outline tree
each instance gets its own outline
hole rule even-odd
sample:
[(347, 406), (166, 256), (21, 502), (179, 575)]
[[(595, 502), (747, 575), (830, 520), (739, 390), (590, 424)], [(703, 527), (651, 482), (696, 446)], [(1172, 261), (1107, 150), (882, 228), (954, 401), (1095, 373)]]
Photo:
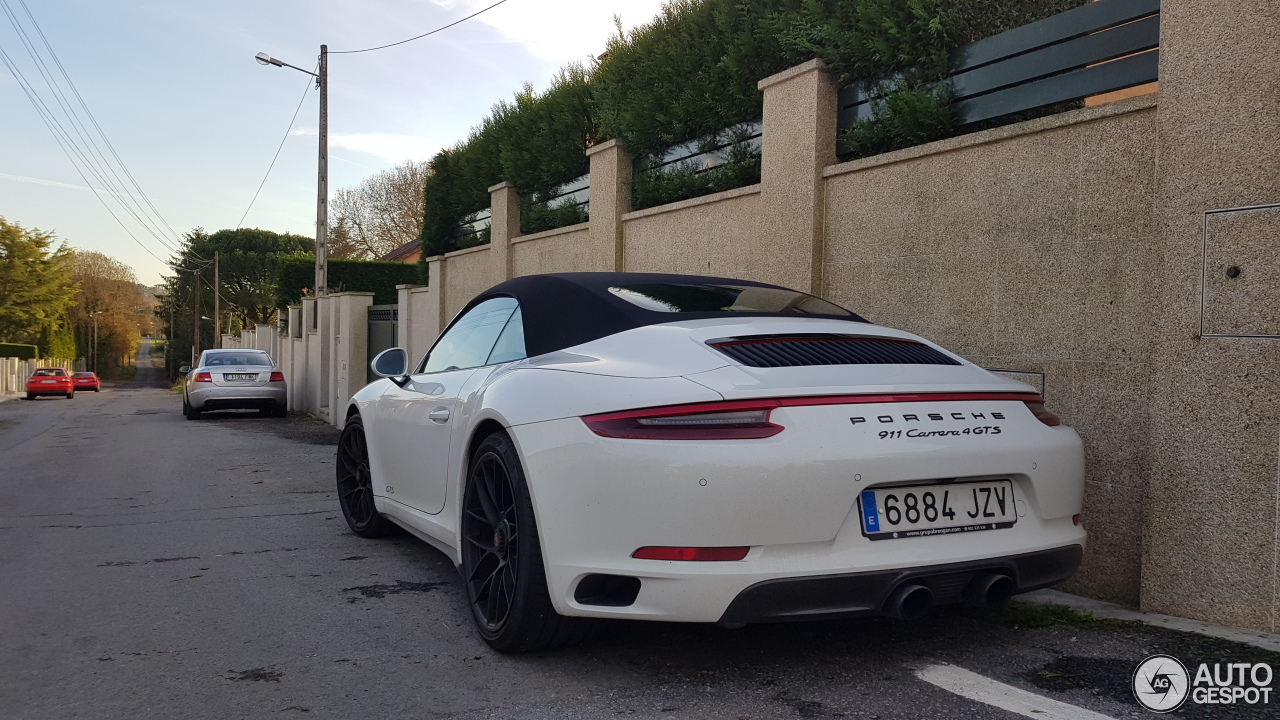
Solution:
[(70, 324), (75, 328), (80, 354), (90, 360), (97, 359), (97, 373), (109, 374), (136, 352), (142, 325), (148, 324), (151, 305), (130, 266), (98, 252), (74, 251), (73, 276), (78, 288), (76, 302), (67, 313)]
[(49, 352), (48, 340), (62, 327), (66, 311), (73, 301), (76, 292), (71, 275), (71, 250), (63, 244), (54, 248), (55, 235), (35, 229), (29, 230), (0, 216), (0, 341), (21, 343), (40, 344), (42, 352)]
[(405, 244), (418, 239), (422, 232), (424, 187), (429, 171), (427, 163), (410, 160), (392, 168), (374, 174), (353, 187), (335, 191), (330, 207), (334, 214), (331, 257), (357, 259), (376, 259)]
[[(200, 316), (213, 318), (213, 260), (216, 251), (219, 261), (219, 277), (223, 333), (235, 333), (247, 326), (276, 321), (275, 292), (281, 264), (285, 260), (314, 250), (314, 239), (299, 235), (256, 229), (222, 230), (211, 234), (197, 228), (185, 234), (182, 248), (172, 264), (180, 270), (173, 276), (166, 278), (156, 313), (170, 341), (166, 359), (171, 371), (189, 360), (193, 348), (197, 306)], [(214, 346), (214, 323), (203, 319), (200, 323), (200, 351)]]

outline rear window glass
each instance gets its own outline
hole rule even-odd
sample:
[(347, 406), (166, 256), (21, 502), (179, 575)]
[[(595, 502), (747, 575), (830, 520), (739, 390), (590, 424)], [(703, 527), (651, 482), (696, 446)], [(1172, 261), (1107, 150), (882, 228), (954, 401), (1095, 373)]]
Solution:
[(34, 371), (33, 376), (66, 376), (66, 372), (62, 369), (54, 368), (56, 369), (50, 369), (47, 368), (43, 369), (38, 369)]
[(857, 317), (854, 313), (814, 296), (782, 288), (769, 287), (701, 284), (641, 284), (609, 287), (610, 293), (637, 306), (650, 311), (676, 313), (737, 312), (748, 313), (773, 313), (789, 315), (819, 315), (843, 317)]
[(206, 353), (204, 363), (205, 367), (220, 366), (272, 366), (272, 361), (266, 353), (257, 353)]
[(78, 372), (80, 373), (75, 373), (75, 377), (93, 377), (93, 373), (89, 372)]

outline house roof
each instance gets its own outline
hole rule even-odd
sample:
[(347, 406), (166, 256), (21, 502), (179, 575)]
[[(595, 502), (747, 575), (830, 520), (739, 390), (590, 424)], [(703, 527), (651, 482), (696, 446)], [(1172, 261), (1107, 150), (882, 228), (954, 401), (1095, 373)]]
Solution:
[(415, 239), (383, 255), (380, 259), (386, 261), (404, 261), (415, 253), (419, 253), (421, 249), (421, 239)]

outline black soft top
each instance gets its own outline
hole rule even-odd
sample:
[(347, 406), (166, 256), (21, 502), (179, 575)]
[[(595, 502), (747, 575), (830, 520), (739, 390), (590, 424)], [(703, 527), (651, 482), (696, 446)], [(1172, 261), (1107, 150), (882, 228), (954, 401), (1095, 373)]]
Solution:
[(670, 312), (646, 309), (611, 292), (609, 288), (654, 285), (706, 285), (790, 289), (765, 283), (721, 277), (651, 273), (582, 272), (533, 275), (508, 280), (480, 294), (464, 308), (463, 313), (480, 302), (496, 297), (513, 297), (520, 303), (527, 355), (532, 357), (574, 346), (638, 327), (688, 320), (722, 317), (817, 317), (866, 323), (864, 319), (853, 313), (846, 315), (786, 312), (754, 312), (732, 311)]

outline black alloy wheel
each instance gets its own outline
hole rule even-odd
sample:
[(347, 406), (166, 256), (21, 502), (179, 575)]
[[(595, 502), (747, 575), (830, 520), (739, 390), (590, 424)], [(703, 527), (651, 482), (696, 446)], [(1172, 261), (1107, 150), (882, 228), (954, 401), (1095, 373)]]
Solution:
[(507, 435), (501, 432), (488, 436), (473, 453), (463, 498), (461, 525), (461, 565), (467, 598), (478, 630), (485, 641), (498, 651), (510, 653), (535, 651), (582, 642), (600, 626), (597, 620), (559, 616), (550, 600), (538, 534), (526, 481), (515, 446)]
[(346, 422), (338, 443), (336, 469), (337, 489), (340, 505), (348, 525), (352, 532), (362, 537), (373, 538), (385, 536), (395, 531), (395, 526), (378, 512), (374, 504), (373, 491), (366, 436), (361, 419), (357, 414)]

